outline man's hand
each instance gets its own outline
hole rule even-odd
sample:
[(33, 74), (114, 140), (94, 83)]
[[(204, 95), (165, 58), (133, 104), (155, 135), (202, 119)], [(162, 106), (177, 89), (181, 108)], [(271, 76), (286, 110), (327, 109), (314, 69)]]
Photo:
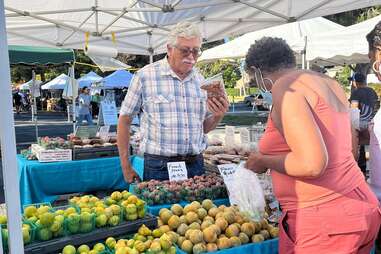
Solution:
[(124, 178), (125, 181), (130, 184), (134, 182), (136, 182), (140, 181), (140, 179), (139, 177), (132, 167), (130, 163), (126, 166), (127, 167), (122, 169), (122, 170)]
[(220, 97), (218, 98), (214, 97), (210, 97), (212, 98), (208, 98), (207, 103), (208, 108), (211, 113), (216, 117), (222, 118), (226, 112), (227, 112), (229, 107), (229, 103), (226, 97)]
[(261, 160), (262, 154), (258, 152), (251, 152), (245, 165), (245, 167), (250, 170), (251, 170), (256, 173), (264, 173), (267, 171), (267, 167), (263, 166)]

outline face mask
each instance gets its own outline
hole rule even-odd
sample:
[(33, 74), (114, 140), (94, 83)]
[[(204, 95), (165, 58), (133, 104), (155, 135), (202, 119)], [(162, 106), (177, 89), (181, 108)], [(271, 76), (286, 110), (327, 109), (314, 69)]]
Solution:
[(251, 67), (252, 71), (253, 69), (253, 74), (257, 85), (259, 89), (263, 92), (269, 92), (269, 89), (266, 87), (271, 87), (275, 84), (274, 83), (271, 79), (267, 78), (263, 78), (263, 77), (262, 73), (260, 69), (255, 67)]

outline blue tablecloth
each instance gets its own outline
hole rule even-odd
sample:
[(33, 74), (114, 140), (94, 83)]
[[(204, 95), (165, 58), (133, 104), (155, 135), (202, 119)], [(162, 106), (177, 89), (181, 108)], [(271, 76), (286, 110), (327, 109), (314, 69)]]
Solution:
[[(121, 169), (119, 157), (114, 157), (83, 160), (61, 162), (41, 163), (37, 161), (29, 161), (20, 155), (16, 156), (18, 161), (21, 202), (22, 205), (34, 203), (47, 202), (52, 202), (60, 195), (69, 193), (82, 192), (101, 190), (128, 189), (128, 186), (124, 180)], [(143, 174), (143, 159), (132, 155), (131, 160), (132, 165), (141, 177)]]

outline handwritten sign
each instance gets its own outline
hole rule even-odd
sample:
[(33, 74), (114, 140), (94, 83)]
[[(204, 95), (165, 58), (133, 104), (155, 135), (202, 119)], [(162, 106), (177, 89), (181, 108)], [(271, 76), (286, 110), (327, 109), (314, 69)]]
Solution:
[(91, 138), (96, 137), (96, 135), (98, 128), (97, 126), (77, 126), (75, 133), (75, 136), (86, 139), (87, 138)]
[(219, 165), (217, 166), (219, 170), (221, 175), (223, 178), (225, 183), (227, 183), (232, 181), (234, 177), (233, 177), (236, 171), (238, 165), (233, 163), (231, 164), (227, 164)]
[(189, 179), (188, 178), (186, 166), (184, 161), (180, 161), (182, 162), (168, 162), (167, 165), (169, 177), (170, 182), (171, 181), (177, 181)]

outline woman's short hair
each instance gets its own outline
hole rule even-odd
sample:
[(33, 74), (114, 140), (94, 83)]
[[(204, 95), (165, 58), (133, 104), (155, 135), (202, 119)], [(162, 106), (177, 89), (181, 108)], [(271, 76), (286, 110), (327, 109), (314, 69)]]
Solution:
[(381, 46), (381, 20), (373, 29), (369, 34), (367, 34), (366, 38), (368, 42), (369, 48), (369, 50), (372, 50), (376, 48)]
[(176, 25), (170, 32), (168, 38), (168, 45), (172, 46), (176, 45), (178, 36), (179, 37), (191, 38), (195, 37), (200, 38), (200, 42), (201, 40), (201, 34), (198, 27), (194, 24), (188, 21), (183, 21), (185, 22), (180, 22), (176, 24)]
[(249, 73), (252, 66), (258, 68), (262, 71), (269, 73), (285, 68), (295, 68), (296, 64), (294, 53), (286, 41), (280, 38), (270, 37), (264, 37), (259, 40), (255, 41), (255, 43), (251, 45), (246, 56), (246, 68)]

